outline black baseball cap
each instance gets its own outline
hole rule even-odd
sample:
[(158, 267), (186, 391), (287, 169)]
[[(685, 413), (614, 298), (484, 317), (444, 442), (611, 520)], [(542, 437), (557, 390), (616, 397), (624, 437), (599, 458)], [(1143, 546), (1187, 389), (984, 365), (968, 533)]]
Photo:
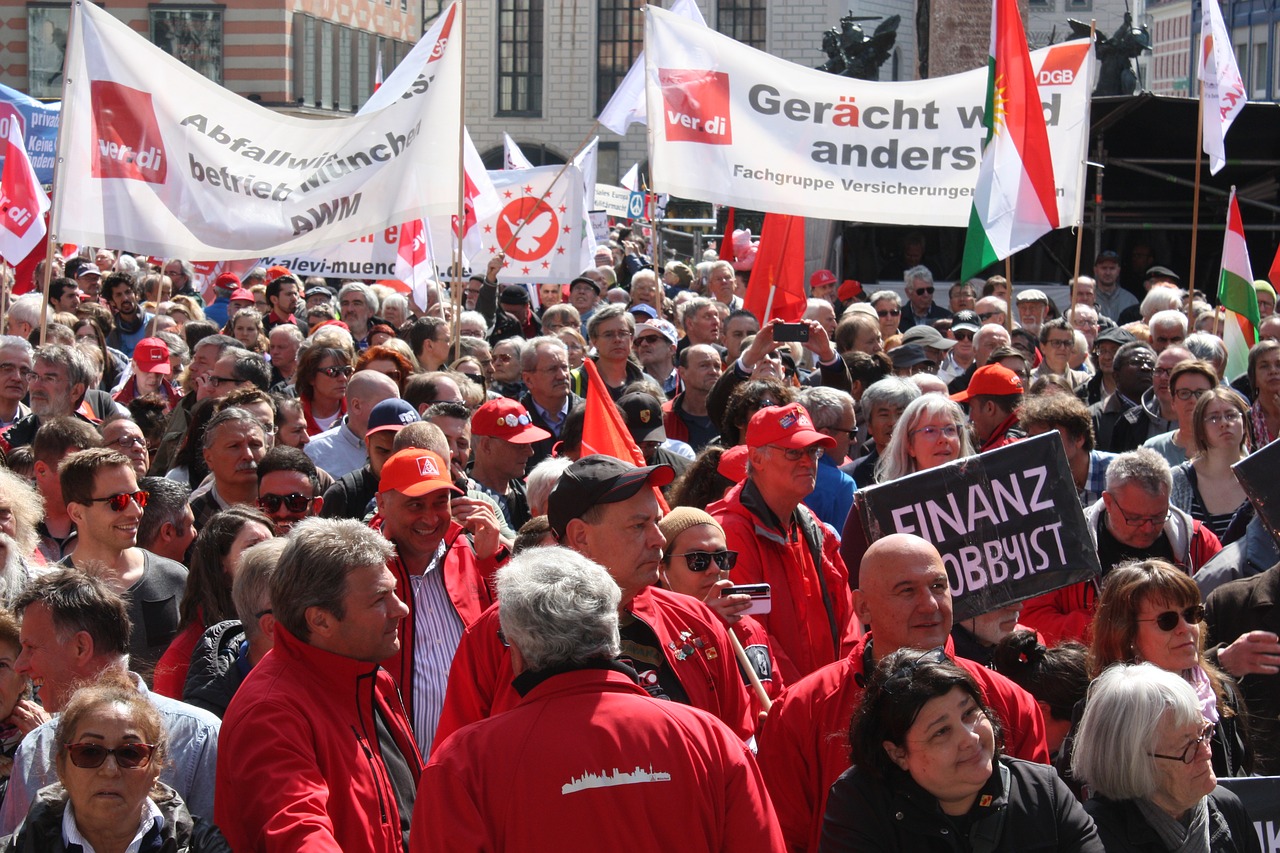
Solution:
[(585, 283), (592, 287), (598, 295), (601, 293), (601, 285), (591, 278), (584, 276), (580, 276), (572, 279), (570, 283), (570, 289), (575, 284), (580, 282)]
[(662, 405), (658, 399), (648, 393), (634, 392), (623, 396), (616, 402), (622, 412), (627, 426), (637, 443), (648, 441), (664, 441), (667, 437), (664, 427)]
[(527, 305), (531, 304), (528, 291), (523, 285), (507, 285), (502, 289), (498, 300), (500, 304), (513, 305)]
[(933, 360), (926, 355), (922, 346), (918, 344), (906, 344), (894, 348), (888, 354), (895, 369), (903, 369)]
[(1098, 334), (1095, 339), (1095, 345), (1102, 343), (1113, 343), (1121, 345), (1138, 339), (1132, 333), (1122, 327), (1117, 326), (1108, 329)]
[(674, 469), (667, 465), (637, 467), (612, 457), (600, 455), (589, 455), (578, 460), (566, 469), (548, 498), (547, 505), (548, 522), (557, 539), (562, 538), (570, 521), (581, 516), (596, 505), (620, 502), (630, 499), (646, 485), (665, 486), (675, 478)]

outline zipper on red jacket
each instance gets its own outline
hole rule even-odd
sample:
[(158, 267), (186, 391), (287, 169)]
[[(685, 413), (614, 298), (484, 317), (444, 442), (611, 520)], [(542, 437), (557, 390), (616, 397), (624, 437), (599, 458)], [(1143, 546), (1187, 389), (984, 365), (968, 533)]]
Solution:
[(372, 752), (365, 737), (352, 725), (352, 730), (369, 764), (377, 790), (382, 824), (386, 825), (389, 821), (384, 794), (382, 788), (382, 779)]

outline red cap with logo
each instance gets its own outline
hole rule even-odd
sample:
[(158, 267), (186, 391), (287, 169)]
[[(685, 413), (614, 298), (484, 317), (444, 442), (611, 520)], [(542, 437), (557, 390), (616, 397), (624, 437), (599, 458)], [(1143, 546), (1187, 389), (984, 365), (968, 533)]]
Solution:
[(836, 276), (830, 271), (825, 269), (821, 269), (814, 272), (810, 277), (809, 282), (811, 290), (835, 283), (837, 280)]
[(148, 337), (139, 341), (134, 348), (133, 359), (137, 370), (141, 372), (169, 375), (172, 371), (170, 360), (170, 351), (167, 345), (163, 340), (153, 337)]
[(229, 295), (229, 302), (244, 301), (255, 304), (256, 300), (252, 292), (244, 288), (237, 288)]
[(397, 491), (409, 497), (418, 497), (443, 489), (447, 489), (462, 495), (461, 490), (454, 486), (450, 477), (448, 463), (433, 451), (419, 448), (406, 448), (392, 455), (384, 464), (380, 476), (379, 491)]
[(768, 445), (791, 449), (809, 448), (816, 445), (825, 448), (833, 448), (836, 443), (835, 439), (817, 431), (807, 411), (799, 404), (794, 403), (786, 406), (767, 407), (756, 412), (749, 421), (746, 433), (746, 445), (753, 450)]
[(1021, 377), (1014, 371), (1000, 364), (988, 364), (975, 371), (966, 390), (949, 396), (956, 402), (966, 402), (976, 396), (1005, 396), (1020, 395), (1024, 393), (1024, 387)]
[(530, 416), (524, 406), (515, 400), (504, 397), (488, 401), (476, 411), (471, 421), (471, 431), (473, 436), (483, 436), (496, 437), (517, 444), (530, 444), (553, 437), (551, 433), (533, 424)]
[(219, 275), (215, 280), (215, 286), (221, 288), (233, 290), (241, 287), (241, 280), (239, 276), (234, 273), (227, 272)]

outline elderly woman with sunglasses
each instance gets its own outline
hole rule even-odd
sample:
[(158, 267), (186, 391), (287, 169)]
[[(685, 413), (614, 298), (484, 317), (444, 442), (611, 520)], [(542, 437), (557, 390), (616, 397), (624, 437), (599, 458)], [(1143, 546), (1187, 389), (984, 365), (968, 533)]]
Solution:
[(1252, 756), (1243, 719), (1244, 709), (1234, 681), (1205, 657), (1204, 609), (1196, 583), (1185, 573), (1163, 560), (1151, 559), (1121, 564), (1107, 574), (1092, 624), (1092, 642), (1089, 655), (1090, 676), (1097, 677), (1113, 664), (1146, 662), (1181, 677), (1195, 691), (1205, 726), (1211, 726), (1212, 767), (1219, 777), (1251, 775)]
[(1025, 851), (1075, 851), (1101, 853), (1104, 849), (1091, 819), (1051, 767), (1003, 756), (999, 724), (974, 679), (939, 648), (928, 652), (904, 648), (885, 657), (873, 672), (849, 732), (851, 767), (832, 785), (826, 808), (820, 850), (826, 853), (883, 851), (1011, 853)]
[[(693, 597), (704, 602), (727, 623), (742, 647), (770, 701), (780, 694), (784, 685), (765, 630), (761, 623), (742, 612), (751, 606), (751, 598), (746, 595), (729, 595), (725, 593), (733, 585), (729, 577), (739, 553), (728, 549), (724, 529), (709, 513), (695, 507), (676, 507), (658, 523), (666, 541), (659, 582), (661, 586), (676, 593)], [(743, 675), (758, 720), (767, 710), (744, 670)]]
[(1206, 853), (1258, 853), (1260, 846), (1254, 826), (1237, 796), (1218, 785), (1210, 750), (1215, 728), (1203, 716), (1203, 697), (1181, 677), (1150, 664), (1118, 664), (1099, 675), (1091, 686), (1072, 761), (1072, 773), (1087, 784), (1092, 796), (1085, 806), (1108, 853), (1163, 853), (1167, 851), (1202, 851)]
[(355, 370), (352, 364), (354, 356), (352, 351), (332, 346), (314, 343), (302, 350), (294, 380), (298, 396), (301, 401), (307, 425), (308, 434), (314, 436), (337, 424), (346, 412), (346, 401), (345, 397), (347, 382)]
[(59, 783), (42, 789), (33, 801), (26, 818), (15, 834), (0, 842), (5, 853), (57, 853), (92, 850), (98, 853), (123, 853), (127, 850), (160, 851), (167, 853), (220, 853), (231, 849), (216, 826), (190, 814), (179, 793), (157, 780), (167, 758), (168, 738), (161, 714), (128, 681), (108, 679), (78, 691), (62, 712), (56, 731), (56, 767)]

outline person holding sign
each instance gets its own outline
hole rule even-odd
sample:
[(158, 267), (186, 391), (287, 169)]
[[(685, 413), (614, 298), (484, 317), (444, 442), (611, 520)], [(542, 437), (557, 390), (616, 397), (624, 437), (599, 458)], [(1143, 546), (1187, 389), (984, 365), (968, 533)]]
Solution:
[(1002, 755), (1001, 723), (970, 674), (938, 648), (928, 651), (904, 648), (883, 659), (872, 675), (862, 704), (855, 714), (849, 734), (851, 766), (832, 787), (825, 814), (821, 850), (825, 852), (968, 850), (996, 853), (1028, 850), (1101, 853), (1104, 849), (1092, 820), (1052, 768)]
[(1210, 727), (1204, 720), (1197, 691), (1178, 676), (1148, 664), (1112, 666), (1094, 682), (1081, 724), (1072, 765), (1073, 774), (1088, 785), (1092, 794), (1084, 809), (1092, 816), (1108, 853), (1132, 851), (1201, 850), (1216, 853), (1257, 853), (1260, 849), (1254, 826), (1237, 796), (1219, 785), (1210, 763)]

